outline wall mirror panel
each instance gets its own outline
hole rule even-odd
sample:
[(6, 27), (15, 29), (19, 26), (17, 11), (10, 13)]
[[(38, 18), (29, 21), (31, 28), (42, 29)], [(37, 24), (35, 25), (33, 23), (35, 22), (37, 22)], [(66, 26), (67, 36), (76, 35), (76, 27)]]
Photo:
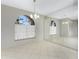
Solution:
[(78, 20), (74, 20), (69, 18), (66, 18), (62, 19), (56, 19), (50, 20), (52, 19), (46, 20), (45, 19), (45, 24), (44, 28), (45, 26), (44, 35), (44, 39), (52, 43), (60, 44), (61, 45), (72, 49), (77, 50), (78, 46), (77, 43), (78, 45)]

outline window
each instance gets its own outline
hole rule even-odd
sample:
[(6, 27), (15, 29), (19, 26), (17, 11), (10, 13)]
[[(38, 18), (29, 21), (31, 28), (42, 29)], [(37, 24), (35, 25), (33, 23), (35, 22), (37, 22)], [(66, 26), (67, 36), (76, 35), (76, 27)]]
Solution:
[(56, 34), (56, 23), (52, 20), (50, 24), (50, 35), (55, 34)]
[(29, 38), (31, 38), (35, 37), (35, 23), (33, 19), (26, 15), (22, 15), (24, 16), (19, 16), (16, 21), (15, 24), (15, 40), (24, 39)]

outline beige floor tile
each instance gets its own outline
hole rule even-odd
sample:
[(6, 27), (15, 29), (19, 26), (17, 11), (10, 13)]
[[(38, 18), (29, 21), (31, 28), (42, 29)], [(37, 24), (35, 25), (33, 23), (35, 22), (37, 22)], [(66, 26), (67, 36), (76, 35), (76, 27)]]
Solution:
[(6, 49), (2, 49), (2, 59), (77, 59), (77, 51), (67, 48), (63, 47), (59, 45), (54, 44), (43, 40), (41, 41), (37, 41), (29, 43), (24, 45), (11, 48)]

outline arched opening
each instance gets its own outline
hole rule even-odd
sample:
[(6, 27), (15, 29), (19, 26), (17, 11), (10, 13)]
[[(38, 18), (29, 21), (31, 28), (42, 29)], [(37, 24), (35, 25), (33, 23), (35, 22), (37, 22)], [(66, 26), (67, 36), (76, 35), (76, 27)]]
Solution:
[(22, 15), (24, 16), (19, 16), (16, 21), (15, 24), (15, 40), (26, 39), (27, 38), (31, 38), (35, 37), (35, 23), (33, 19), (26, 15)]
[(28, 16), (26, 15), (22, 15), (24, 16), (19, 16), (15, 23), (15, 24), (19, 24), (28, 25), (35, 25), (34, 20)]
[(50, 35), (56, 34), (56, 23), (52, 20), (50, 23)]

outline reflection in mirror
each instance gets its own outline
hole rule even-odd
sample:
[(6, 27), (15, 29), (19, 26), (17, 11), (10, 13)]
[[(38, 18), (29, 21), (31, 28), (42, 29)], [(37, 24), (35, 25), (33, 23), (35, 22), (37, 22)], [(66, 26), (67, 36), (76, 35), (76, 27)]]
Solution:
[(50, 24), (50, 35), (56, 34), (56, 23), (52, 20)]

